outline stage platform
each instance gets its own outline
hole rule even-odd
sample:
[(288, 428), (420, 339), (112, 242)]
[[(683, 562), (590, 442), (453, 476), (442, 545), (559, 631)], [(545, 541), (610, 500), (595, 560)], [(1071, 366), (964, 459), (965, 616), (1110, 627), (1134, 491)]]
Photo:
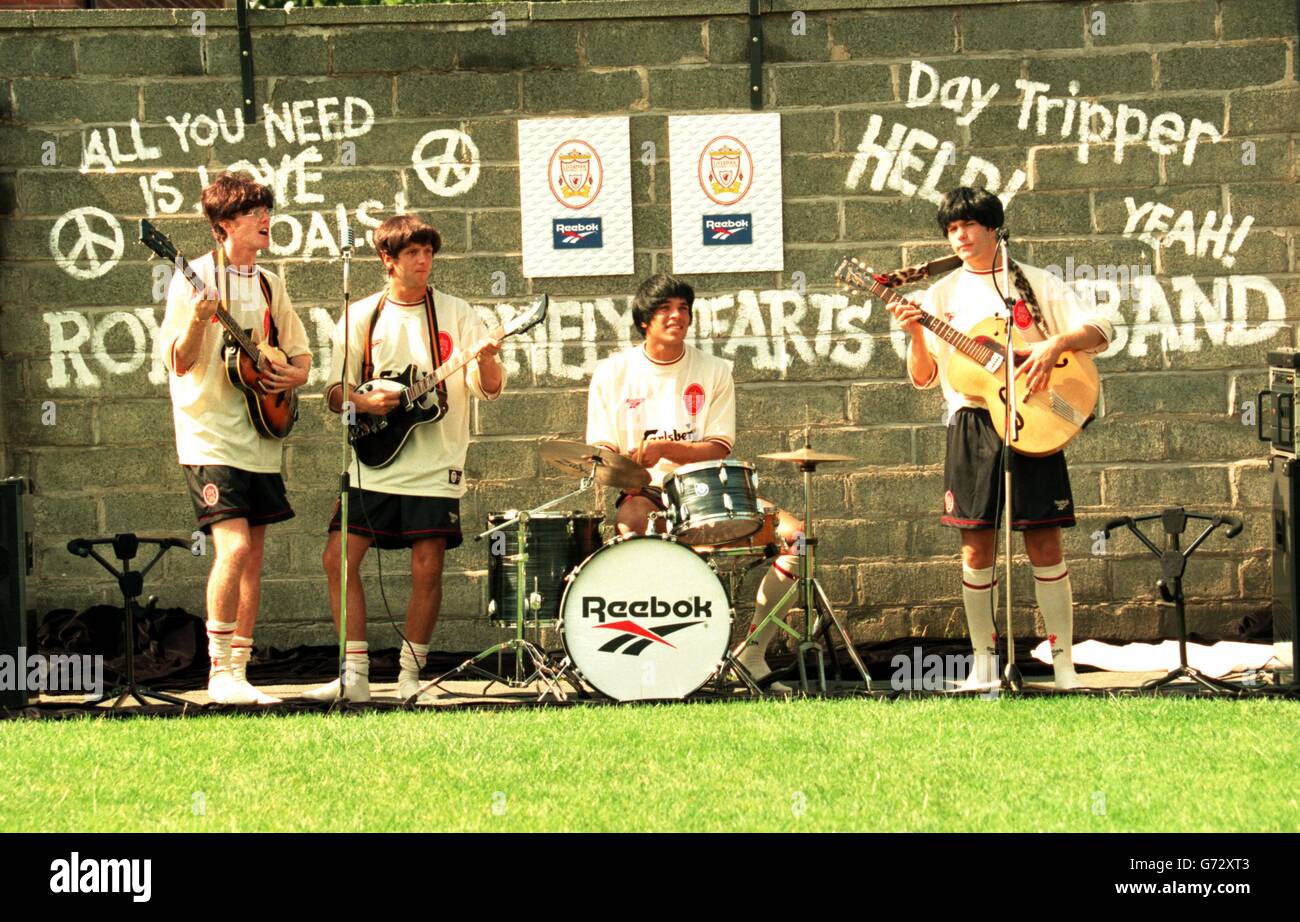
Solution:
[[(95, 705), (87, 704), (83, 696), (42, 696), (23, 709), (3, 713), (10, 718), (53, 718), (83, 716), (193, 716), (224, 713), (275, 714), (334, 711), (361, 712), (406, 709), (434, 711), (464, 709), (523, 708), (583, 706), (634, 706), (665, 702), (618, 702), (588, 688), (582, 694), (566, 681), (559, 682), (565, 698), (559, 701), (538, 682), (520, 688), (497, 683), (489, 687), (484, 680), (447, 680), (438, 688), (431, 689), (425, 700), (410, 706), (397, 697), (396, 682), (371, 683), (371, 702), (335, 707), (302, 697), (305, 692), (320, 683), (258, 685), (261, 690), (284, 700), (280, 704), (238, 706), (214, 704), (203, 689), (169, 690), (165, 685), (155, 688), (185, 700), (185, 706), (152, 703), (143, 706), (131, 699), (115, 709), (110, 701)], [(1039, 697), (1193, 695), (1206, 694), (1203, 689), (1185, 679), (1159, 691), (1143, 690), (1143, 683), (1164, 676), (1164, 672), (1091, 672), (1080, 673), (1082, 688), (1058, 692), (1047, 677), (1029, 677), (1018, 695)], [(874, 681), (869, 692), (859, 683), (829, 680), (827, 693), (815, 697), (889, 699), (992, 697), (988, 692), (894, 689), (888, 681)], [(758, 697), (737, 683), (718, 689), (708, 685), (685, 700), (692, 703), (717, 703), (800, 697), (800, 693), (767, 692)], [(1258, 694), (1287, 695), (1289, 689), (1263, 685), (1250, 687), (1241, 697)]]

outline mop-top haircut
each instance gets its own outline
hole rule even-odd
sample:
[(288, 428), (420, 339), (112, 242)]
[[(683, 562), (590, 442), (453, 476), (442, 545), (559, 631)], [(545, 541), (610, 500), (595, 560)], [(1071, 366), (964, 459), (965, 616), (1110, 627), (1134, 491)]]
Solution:
[(634, 331), (643, 339), (654, 311), (671, 298), (680, 298), (685, 301), (689, 314), (693, 305), (694, 291), (691, 285), (678, 277), (665, 273), (659, 273), (649, 277), (641, 283), (634, 296), (632, 304), (632, 319)]
[(213, 179), (201, 192), (201, 206), (218, 243), (224, 242), (227, 233), (220, 225), (220, 221), (232, 219), (260, 207), (274, 209), (274, 196), (271, 189), (248, 178), (229, 172), (222, 172)]
[(941, 236), (947, 237), (948, 227), (955, 221), (972, 220), (991, 230), (1001, 228), (1004, 222), (1004, 210), (1001, 201), (994, 195), (982, 188), (978, 189), (962, 186), (948, 192), (940, 206), (937, 215), (937, 221)]
[(441, 249), (442, 241), (439, 231), (415, 215), (410, 213), (392, 217), (384, 221), (374, 232), (373, 237), (376, 250), (390, 259), (396, 260), (402, 251), (412, 245), (430, 245), (435, 256)]

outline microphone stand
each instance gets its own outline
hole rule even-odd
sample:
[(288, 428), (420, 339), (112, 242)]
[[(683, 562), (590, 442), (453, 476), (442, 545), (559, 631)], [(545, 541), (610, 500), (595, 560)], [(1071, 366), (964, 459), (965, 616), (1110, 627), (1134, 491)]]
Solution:
[(348, 381), (350, 286), (350, 264), (354, 243), (353, 231), (348, 226), (343, 233), (342, 261), (343, 275), (343, 308), (342, 315), (343, 341), (340, 417), (343, 423), (343, 444), (340, 483), (340, 585), (338, 666), (339, 694), (331, 708), (344, 705), (348, 678), (346, 674), (346, 653), (349, 557), (348, 553), (350, 472), (351, 462), (350, 417), (354, 418), (355, 411), (348, 394)]
[(1017, 379), (1013, 341), (1015, 302), (1011, 297), (1011, 288), (1008, 250), (1009, 233), (1004, 227), (997, 231), (1002, 264), (1003, 292), (1002, 297), (1006, 311), (1005, 319), (1006, 325), (1004, 366), (1005, 415), (1003, 458), (1003, 482), (1004, 498), (1003, 521), (1005, 548), (1005, 605), (1007, 660), (1002, 679), (1002, 687), (1018, 693), (1023, 687), (1023, 679), (1015, 660), (1015, 646), (1013, 624), (1013, 599), (1012, 576), (1013, 551), (1012, 540), (1012, 482), (1011, 447), (1018, 438), (1018, 419), (1016, 391)]

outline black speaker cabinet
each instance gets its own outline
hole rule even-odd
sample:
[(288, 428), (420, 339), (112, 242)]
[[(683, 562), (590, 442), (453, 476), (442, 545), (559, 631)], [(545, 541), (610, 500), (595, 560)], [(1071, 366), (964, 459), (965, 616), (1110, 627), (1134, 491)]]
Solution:
[[(7, 657), (12, 668), (3, 672), (16, 678), (19, 670), (27, 668), (25, 662), (18, 662), (19, 647), (27, 647), (26, 578), (32, 567), (30, 492), (26, 481), (21, 478), (0, 479), (0, 657)], [(27, 705), (27, 692), (16, 687), (18, 683), (0, 682), (0, 707), (15, 708)]]

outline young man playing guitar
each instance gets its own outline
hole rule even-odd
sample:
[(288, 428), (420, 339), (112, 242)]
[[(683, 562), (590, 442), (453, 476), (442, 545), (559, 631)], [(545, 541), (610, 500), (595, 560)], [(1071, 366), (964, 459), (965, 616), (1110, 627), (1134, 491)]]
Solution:
[(281, 475), (283, 447), (281, 439), (258, 435), (244, 397), (222, 367), (226, 341), (216, 315), (222, 303), (238, 326), (247, 329), (254, 344), (278, 346), (288, 358), (288, 364), (267, 358), (260, 384), (262, 393), (287, 395), (307, 381), (311, 359), (305, 328), (293, 309), (281, 278), (256, 265), (257, 251), (268, 246), (272, 190), (243, 177), (222, 172), (202, 191), (201, 202), (218, 247), (189, 265), (207, 287), (200, 294), (180, 272), (172, 278), (159, 340), (163, 361), (168, 370), (178, 457), (184, 471), (200, 528), (211, 535), (212, 561), (206, 592), (208, 645), (211, 662), (208, 692), (215, 703), (268, 704), (279, 700), (255, 690), (245, 679), (258, 610), (266, 525), (293, 517)]
[[(444, 552), (461, 544), (460, 499), (467, 489), (463, 474), (469, 439), (470, 397), (491, 401), (502, 394), (507, 374), (497, 359), (499, 348), (468, 302), (428, 287), (433, 258), (442, 245), (439, 232), (411, 213), (387, 219), (374, 232), (374, 244), (389, 277), (386, 287), (354, 305), (335, 329), (328, 401), (332, 412), (340, 412), (349, 400), (357, 415), (383, 416), (407, 413), (396, 390), (357, 388), (371, 378), (399, 373), (413, 365), (421, 376), (467, 352), (479, 356), (445, 381), (446, 412), (440, 419), (415, 426), (393, 460), (373, 468), (354, 458), (349, 495), (346, 666), (349, 683), (342, 691), (346, 701), (367, 701), (370, 697), (365, 601), (359, 565), (372, 544), (382, 549), (410, 547), (412, 580), (397, 690), (403, 700), (416, 694), (441, 604)], [(336, 627), (339, 619), (341, 550), (340, 511), (336, 507), (323, 559)], [(335, 700), (341, 692), (338, 679), (306, 694), (317, 700)], [(348, 323), (347, 381), (343, 382), (344, 324)], [(440, 395), (425, 395), (432, 402)]]
[[(964, 607), (976, 656), (975, 680), (994, 681), (996, 649), (994, 547), (1002, 511), (1001, 444), (985, 401), (957, 391), (948, 379), (955, 348), (922, 326), (923, 311), (938, 317), (963, 334), (983, 320), (1007, 310), (1000, 294), (1002, 265), (997, 233), (1005, 218), (1000, 200), (985, 190), (959, 187), (947, 194), (937, 213), (938, 226), (964, 267), (927, 289), (920, 308), (900, 299), (889, 307), (911, 339), (906, 366), (915, 388), (942, 386), (949, 410), (943, 524), (961, 529)], [(1036, 598), (1048, 633), (1057, 688), (1078, 687), (1072, 661), (1072, 592), (1062, 550), (1061, 529), (1076, 524), (1064, 453), (1035, 457), (1012, 451), (1012, 528), (1021, 532), (1032, 565)], [(1113, 337), (1113, 327), (1106, 319), (1086, 314), (1069, 288), (1048, 272), (1010, 261), (1013, 292), (1001, 292), (1017, 299), (1012, 317), (1019, 336), (1029, 345), (1027, 357), (1018, 369), (1020, 384), (1030, 395), (1047, 389), (1051, 375), (1063, 355), (1074, 352), (1100, 353)]]
[[(645, 534), (652, 514), (667, 509), (661, 487), (665, 476), (681, 465), (726, 459), (735, 441), (735, 391), (730, 363), (686, 344), (695, 292), (687, 282), (662, 272), (646, 279), (639, 287), (632, 302), (633, 329), (645, 342), (609, 356), (597, 365), (590, 383), (586, 443), (607, 447), (627, 456), (650, 471), (651, 487), (621, 494), (616, 504), (619, 534)], [(760, 583), (749, 641), (738, 658), (757, 682), (771, 674), (764, 652), (777, 626), (774, 621), (755, 631), (799, 574), (799, 560), (792, 547), (802, 531), (802, 522), (783, 510), (778, 510), (777, 533), (783, 547)], [(668, 530), (665, 519), (655, 523), (659, 532)], [(782, 617), (794, 598), (775, 614)]]

